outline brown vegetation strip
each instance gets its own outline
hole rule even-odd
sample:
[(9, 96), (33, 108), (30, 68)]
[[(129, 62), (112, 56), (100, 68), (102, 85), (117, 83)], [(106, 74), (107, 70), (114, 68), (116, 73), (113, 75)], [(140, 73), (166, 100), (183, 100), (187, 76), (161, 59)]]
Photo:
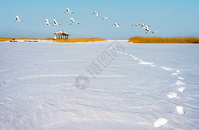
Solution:
[(106, 39), (96, 38), (75, 38), (71, 39), (57, 39), (53, 41), (56, 42), (69, 42), (73, 43), (78, 42), (89, 42), (102, 41), (106, 41)]
[(102, 41), (106, 41), (106, 39), (98, 38), (80, 38), (66, 39), (58, 39), (54, 40), (51, 38), (0, 38), (0, 42), (8, 41), (15, 40), (17, 41), (18, 40), (30, 41), (45, 40), (52, 41), (53, 40), (55, 42), (73, 42), (71, 43), (80, 42), (89, 42)]
[(139, 43), (199, 43), (199, 38), (193, 37), (175, 37), (171, 38), (167, 37), (163, 38), (164, 37), (147, 37), (135, 36), (131, 38), (130, 38), (128, 42)]
[(26, 41), (33, 40), (33, 41), (40, 40), (52, 40), (52, 38), (0, 38), (0, 42), (9, 41), (14, 40), (18, 41), (16, 40), (22, 40)]

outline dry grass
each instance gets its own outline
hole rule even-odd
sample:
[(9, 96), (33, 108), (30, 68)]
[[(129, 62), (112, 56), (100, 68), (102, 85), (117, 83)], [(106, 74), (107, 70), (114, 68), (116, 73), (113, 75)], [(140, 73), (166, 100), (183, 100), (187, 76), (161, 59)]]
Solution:
[(89, 42), (102, 41), (106, 41), (106, 39), (96, 38), (80, 38), (66, 39), (58, 39), (54, 40), (51, 38), (0, 38), (0, 42), (9, 41), (13, 39), (18, 40), (30, 41), (45, 40), (52, 41), (53, 40), (55, 42), (69, 42), (73, 43), (78, 42)]
[(199, 43), (199, 38), (193, 37), (175, 37), (171, 38), (165, 37), (166, 38), (160, 37), (145, 37), (135, 36), (131, 38), (130, 38), (128, 42), (139, 43)]
[(2, 42), (9, 41), (13, 39), (18, 40), (22, 40), (27, 41), (31, 40), (35, 41), (40, 40), (52, 40), (52, 38), (0, 38), (0, 42)]
[(0, 38), (0, 42), (9, 41), (12, 39), (10, 38)]
[(91, 42), (102, 41), (106, 41), (106, 39), (96, 38), (75, 38), (71, 39), (57, 39), (53, 41), (56, 42), (72, 42), (70, 43), (83, 42), (81, 43), (86, 42)]
[(26, 41), (31, 40), (52, 40), (52, 38), (15, 38), (15, 40), (22, 40)]

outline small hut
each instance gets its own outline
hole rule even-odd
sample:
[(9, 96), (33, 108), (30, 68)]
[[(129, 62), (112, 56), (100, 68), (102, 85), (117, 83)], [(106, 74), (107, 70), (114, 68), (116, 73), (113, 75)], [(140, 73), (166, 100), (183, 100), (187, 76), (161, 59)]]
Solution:
[(56, 39), (68, 39), (68, 37), (70, 34), (66, 32), (62, 31), (60, 31), (53, 34), (56, 35), (56, 37), (55, 35)]

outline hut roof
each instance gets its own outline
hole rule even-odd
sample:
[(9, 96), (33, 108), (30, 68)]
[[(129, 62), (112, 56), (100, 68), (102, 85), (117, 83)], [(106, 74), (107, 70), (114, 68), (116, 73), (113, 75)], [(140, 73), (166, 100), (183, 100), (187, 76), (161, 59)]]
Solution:
[(68, 33), (63, 31), (59, 31), (59, 32), (54, 33), (54, 35), (71, 35)]

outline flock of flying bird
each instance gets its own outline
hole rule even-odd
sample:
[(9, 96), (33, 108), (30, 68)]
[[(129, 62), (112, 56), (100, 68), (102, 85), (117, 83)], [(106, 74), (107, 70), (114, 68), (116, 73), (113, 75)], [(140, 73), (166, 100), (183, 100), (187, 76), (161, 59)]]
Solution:
[(143, 24), (135, 24), (130, 26), (136, 26), (141, 27), (145, 29), (146, 33), (154, 33), (154, 31), (150, 31), (149, 28), (151, 26), (141, 23)]
[[(130, 26), (132, 26), (143, 27), (141, 28), (145, 29), (146, 33), (154, 33), (154, 31), (152, 31), (148, 28), (151, 26), (142, 23), (140, 24), (134, 24)], [(71, 22), (69, 25), (77, 24), (81, 24), (77, 21), (75, 21), (72, 17), (70, 18)], [(62, 25), (60, 24), (59, 24), (54, 18), (53, 21), (54, 25), (53, 23), (52, 26), (53, 26)], [(23, 20), (20, 20), (18, 16), (16, 16), (16, 20), (13, 22), (23, 22)], [(51, 22), (50, 24), (47, 18), (45, 21), (45, 25), (51, 26), (51, 24)], [(67, 8), (65, 13), (71, 14), (69, 13), (74, 13), (74, 12), (69, 10), (69, 8)], [(99, 16), (100, 14), (96, 11), (94, 11), (93, 15)], [(115, 23), (112, 25), (118, 28), (119, 28), (119, 25), (121, 24)], [(103, 20), (107, 20), (110, 21), (110, 18), (106, 17), (104, 17)]]

